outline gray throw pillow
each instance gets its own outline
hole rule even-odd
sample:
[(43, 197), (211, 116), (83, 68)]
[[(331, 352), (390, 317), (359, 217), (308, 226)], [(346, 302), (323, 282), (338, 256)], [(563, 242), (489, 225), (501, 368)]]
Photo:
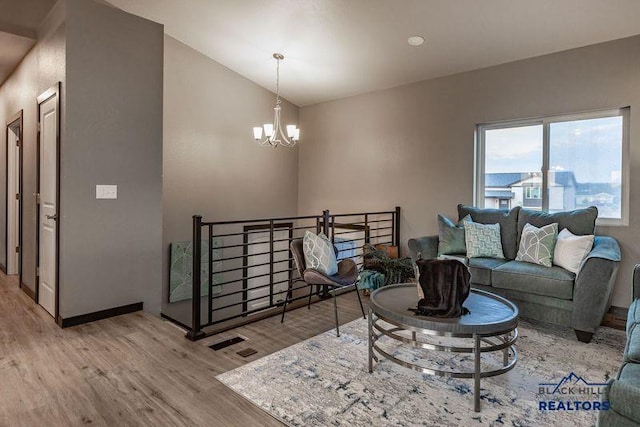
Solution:
[(438, 220), (439, 239), (438, 250), (438, 255), (445, 255), (466, 254), (465, 234), (464, 225), (465, 222), (471, 222), (471, 217), (467, 215), (456, 224), (449, 219), (442, 215), (438, 214), (437, 218)]
[(558, 223), (553, 223), (539, 228), (527, 223), (523, 229), (521, 237), (519, 250), (516, 257), (516, 261), (522, 261), (541, 265), (547, 267), (551, 267), (554, 256), (554, 250), (556, 243), (558, 232)]
[(467, 258), (483, 257), (504, 259), (504, 255), (502, 247), (500, 231), (500, 224), (481, 224), (473, 222), (467, 222), (464, 224), (467, 253)]

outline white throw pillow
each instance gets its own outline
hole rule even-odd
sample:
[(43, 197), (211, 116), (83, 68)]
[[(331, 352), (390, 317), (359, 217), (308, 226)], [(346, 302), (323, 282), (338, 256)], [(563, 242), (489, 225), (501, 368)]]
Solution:
[(594, 241), (594, 235), (583, 235), (581, 236), (575, 235), (565, 228), (558, 235), (554, 253), (553, 264), (561, 267), (573, 273), (577, 274), (583, 261), (592, 249)]

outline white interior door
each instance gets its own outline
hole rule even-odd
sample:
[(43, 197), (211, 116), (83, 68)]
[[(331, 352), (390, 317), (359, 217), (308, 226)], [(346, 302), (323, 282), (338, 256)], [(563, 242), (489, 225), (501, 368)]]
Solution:
[[(269, 265), (258, 265), (269, 263), (270, 259), (270, 254), (263, 254), (270, 251), (270, 245), (269, 241), (270, 235), (269, 231), (262, 233), (253, 233), (249, 235), (249, 245), (247, 251), (247, 255), (259, 254), (263, 255), (248, 256), (248, 277), (262, 275), (266, 276), (252, 278), (247, 281), (248, 290), (247, 294), (248, 298), (247, 309), (252, 310), (268, 307), (270, 302), (270, 291), (269, 282), (270, 278), (268, 275), (270, 270)], [(274, 272), (282, 271), (273, 275), (274, 287), (274, 304), (279, 301), (283, 301), (286, 295), (285, 292), (277, 293), (288, 289), (288, 272), (283, 271), (288, 269), (288, 261), (289, 257), (288, 248), (288, 241), (284, 241), (274, 242), (274, 251), (284, 250), (283, 251), (274, 253)], [(289, 234), (289, 230), (274, 230), (274, 240), (283, 240), (288, 238)]]
[(39, 230), (38, 303), (55, 318), (55, 306), (57, 290), (56, 276), (57, 208), (57, 151), (58, 115), (57, 106), (58, 102), (56, 94), (41, 103), (39, 110), (40, 128), (39, 201)]
[(19, 256), (18, 250), (19, 242), (19, 206), (20, 146), (19, 146), (21, 131), (19, 122), (14, 126), (10, 126), (8, 134), (7, 159), (7, 175), (8, 179), (7, 188), (7, 272), (8, 275), (18, 274), (19, 266), (18, 268)]

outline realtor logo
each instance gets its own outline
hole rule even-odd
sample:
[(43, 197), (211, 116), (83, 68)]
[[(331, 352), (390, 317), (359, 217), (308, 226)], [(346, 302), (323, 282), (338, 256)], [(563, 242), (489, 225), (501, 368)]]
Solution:
[(539, 410), (544, 411), (578, 411), (609, 410), (609, 401), (600, 401), (600, 397), (603, 393), (607, 383), (591, 383), (572, 371), (570, 374), (564, 377), (558, 382), (538, 384)]

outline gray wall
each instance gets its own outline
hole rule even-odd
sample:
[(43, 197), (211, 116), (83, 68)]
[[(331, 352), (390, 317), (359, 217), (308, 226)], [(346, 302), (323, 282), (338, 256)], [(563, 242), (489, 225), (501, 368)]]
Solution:
[(615, 236), (622, 246), (623, 260), (614, 292), (613, 305), (627, 307), (631, 299), (631, 274), (633, 265), (640, 260), (640, 198), (636, 190), (640, 185), (640, 71), (640, 36), (638, 36), (436, 79), (321, 104), (300, 109), (300, 126), (305, 135), (299, 151), (299, 214), (306, 214), (327, 207), (337, 211), (357, 211), (385, 209), (398, 205), (403, 208), (401, 236), (404, 242), (411, 237), (437, 233), (436, 214), (440, 213), (455, 216), (457, 203), (472, 204), (474, 173), (474, 128), (477, 123), (630, 106), (631, 168), (630, 227), (599, 227), (597, 233)]
[[(35, 290), (36, 225), (36, 204), (34, 195), (36, 191), (37, 118), (37, 96), (58, 82), (63, 82), (61, 96), (62, 104), (61, 119), (64, 124), (65, 110), (65, 30), (65, 1), (60, 1), (54, 8), (38, 32), (38, 42), (8, 79), (0, 87), (0, 121), (2, 128), (0, 135), (0, 170), (5, 171), (6, 165), (6, 136), (5, 127), (7, 120), (20, 110), (23, 110), (23, 282), (31, 291)], [(4, 225), (6, 220), (6, 177), (4, 171), (0, 175), (0, 258), (6, 263), (6, 238)], [(64, 138), (65, 130), (63, 125), (60, 136)]]
[[(253, 140), (252, 127), (273, 121), (274, 94), (169, 36), (165, 36), (164, 91), (163, 230), (163, 261), (162, 312), (185, 323), (190, 323), (187, 302), (168, 304), (169, 243), (191, 239), (191, 215), (200, 214), (207, 220), (245, 219), (296, 214), (297, 208), (298, 148), (262, 148)], [(283, 123), (297, 123), (297, 107), (285, 101), (283, 105)]]
[[(60, 267), (61, 317), (69, 317), (142, 301), (147, 311), (158, 313), (160, 308), (162, 221), (162, 133), (163, 77), (163, 26), (108, 6), (85, 0), (67, 0), (67, 96), (66, 137), (61, 142), (61, 216)], [(95, 200), (95, 184), (118, 184), (118, 200)]]

